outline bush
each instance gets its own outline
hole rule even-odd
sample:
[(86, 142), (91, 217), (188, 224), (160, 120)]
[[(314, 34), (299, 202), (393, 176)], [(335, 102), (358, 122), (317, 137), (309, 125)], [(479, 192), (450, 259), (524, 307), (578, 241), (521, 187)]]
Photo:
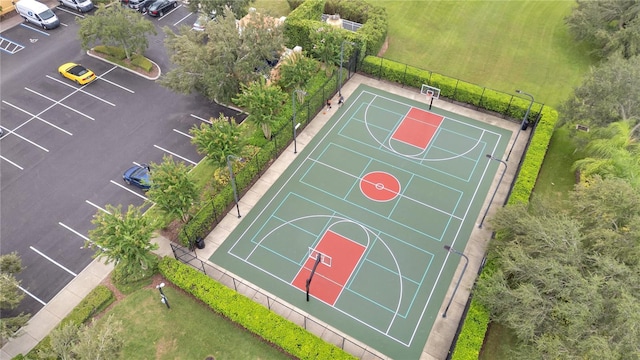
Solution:
[(103, 45), (98, 45), (93, 48), (94, 51), (107, 55), (116, 59), (117, 60), (123, 60), (127, 57), (126, 56), (124, 49), (118, 47)]
[(310, 333), (303, 328), (273, 312), (265, 307), (221, 284), (204, 274), (172, 258), (166, 257), (160, 263), (160, 271), (166, 279), (206, 304), (213, 310), (235, 322), (242, 327), (281, 348), (288, 353), (298, 359), (325, 359), (329, 360), (356, 359), (354, 356)]
[(141, 55), (137, 54), (133, 55), (131, 60), (131, 64), (140, 68), (147, 72), (151, 71), (153, 67), (153, 65), (150, 60), (145, 57)]

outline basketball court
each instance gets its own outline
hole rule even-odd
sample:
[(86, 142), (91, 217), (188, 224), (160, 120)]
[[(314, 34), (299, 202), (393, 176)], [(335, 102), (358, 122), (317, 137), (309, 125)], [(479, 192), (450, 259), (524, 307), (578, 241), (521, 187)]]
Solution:
[(243, 219), (212, 256), (210, 261), (232, 272), (391, 358), (418, 359), (442, 306), (460, 259), (443, 248), (446, 244), (463, 252), (481, 211), (499, 164), (485, 155), (503, 156), (511, 135), (510, 131), (439, 109), (432, 98), (425, 104), (361, 84), (343, 105)]

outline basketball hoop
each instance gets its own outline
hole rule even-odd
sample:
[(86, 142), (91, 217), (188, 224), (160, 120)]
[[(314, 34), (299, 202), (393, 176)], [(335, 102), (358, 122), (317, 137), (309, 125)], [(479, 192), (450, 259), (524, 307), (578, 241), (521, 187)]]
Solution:
[(439, 88), (423, 84), (421, 88), (421, 94), (425, 95), (427, 103), (429, 104), (429, 110), (431, 110), (434, 98), (435, 99), (439, 99), (440, 94), (440, 90)]
[(431, 111), (434, 98), (434, 91), (430, 90), (427, 90), (425, 96), (426, 96), (426, 100), (429, 105), (429, 111), (430, 109)]

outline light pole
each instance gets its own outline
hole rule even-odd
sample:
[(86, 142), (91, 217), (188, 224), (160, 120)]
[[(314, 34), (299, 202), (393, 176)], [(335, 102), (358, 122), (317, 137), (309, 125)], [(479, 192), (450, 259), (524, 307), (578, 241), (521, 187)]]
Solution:
[(520, 127), (512, 144), (506, 158), (506, 161), (508, 161), (512, 151), (516, 143), (518, 138), (521, 131), (524, 130), (526, 124), (528, 127), (528, 116), (530, 112), (532, 106), (534, 102), (534, 97), (530, 94), (527, 93), (520, 90), (516, 90), (516, 93), (522, 94), (528, 96), (531, 100)]
[(230, 181), (232, 185), (233, 192), (237, 210), (237, 217), (241, 219), (241, 216), (239, 208), (239, 204), (236, 185), (235, 178), (232, 167), (230, 159), (232, 158), (237, 159), (241, 161), (243, 160), (242, 158), (232, 154), (230, 154), (226, 156), (227, 164), (230, 176)]
[(340, 62), (339, 82), (339, 96), (342, 96), (341, 92), (342, 80), (342, 74), (343, 60), (344, 48), (344, 44), (347, 43), (353, 46), (357, 45), (356, 44), (347, 40), (345, 40), (341, 43)]
[(297, 128), (296, 119), (296, 105), (295, 101), (296, 97), (296, 93), (301, 95), (301, 97), (306, 95), (307, 93), (304, 91), (299, 89), (295, 89), (292, 93), (292, 108), (293, 112), (292, 121), (292, 130), (293, 134), (294, 150), (294, 154), (298, 153), (297, 152), (297, 144), (296, 139), (297, 135), (296, 132)]
[(466, 271), (469, 261), (468, 257), (462, 253), (458, 251), (457, 251), (450, 246), (445, 244), (444, 249), (450, 252), (459, 255), (465, 259), (465, 263), (461, 273), (458, 279), (453, 292), (445, 309), (442, 315), (443, 318), (446, 318), (447, 313), (459, 286), (462, 279)]
[(156, 286), (156, 287), (159, 291), (161, 295), (161, 302), (164, 303), (170, 310), (170, 306), (167, 298), (164, 293), (162, 289), (165, 285), (163, 282)]
[(501, 183), (506, 172), (508, 166), (506, 162), (500, 159), (496, 158), (490, 154), (486, 154), (485, 156), (491, 160), (500, 161), (503, 165), (504, 163), (504, 168), (499, 180), (499, 181), (495, 188), (489, 203), (487, 206), (483, 216), (478, 226), (478, 227), (482, 229), (483, 223), (488, 213), (490, 207), (494, 199), (498, 189)]

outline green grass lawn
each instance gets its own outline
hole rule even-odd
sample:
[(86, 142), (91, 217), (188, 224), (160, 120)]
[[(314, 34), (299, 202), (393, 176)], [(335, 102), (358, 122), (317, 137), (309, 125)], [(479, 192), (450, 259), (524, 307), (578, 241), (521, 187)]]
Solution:
[(143, 288), (129, 295), (113, 307), (107, 314), (114, 314), (115, 318), (123, 322), (125, 343), (121, 359), (165, 359), (169, 360), (180, 359), (188, 360), (197, 359), (204, 359), (208, 356), (213, 356), (217, 359), (234, 360), (258, 359), (262, 360), (275, 359), (291, 359), (291, 357), (244, 330), (236, 325), (212, 312), (209, 308), (183, 293), (170, 287), (164, 287), (171, 309), (167, 309), (160, 301), (160, 293), (154, 288)]
[(376, 4), (386, 7), (389, 18), (389, 47), (383, 57), (450, 76), (493, 89), (511, 93), (518, 88), (533, 95), (538, 102), (556, 106), (568, 96), (573, 88), (580, 83), (582, 76), (595, 61), (587, 55), (587, 49), (573, 41), (564, 24), (564, 17), (569, 14), (574, 3), (570, 1), (399, 1), (373, 0)]
[(251, 6), (255, 8), (259, 11), (266, 14), (276, 17), (287, 16), (290, 11), (289, 6), (286, 0), (256, 0)]

